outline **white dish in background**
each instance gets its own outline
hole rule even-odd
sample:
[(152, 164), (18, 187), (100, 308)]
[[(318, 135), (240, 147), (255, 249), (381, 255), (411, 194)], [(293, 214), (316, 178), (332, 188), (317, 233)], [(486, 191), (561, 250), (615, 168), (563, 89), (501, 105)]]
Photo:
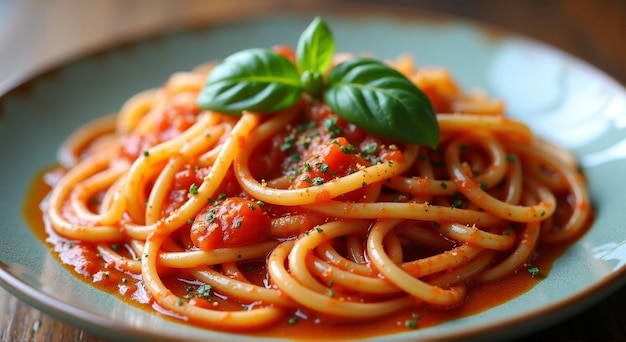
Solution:
[[(597, 215), (591, 230), (556, 261), (548, 277), (527, 293), (492, 309), (436, 326), (387, 337), (383, 339), (456, 339), (472, 337), (515, 337), (544, 327), (588, 307), (622, 285), (626, 269), (626, 180), (626, 92), (623, 87), (598, 70), (558, 50), (538, 42), (507, 34), (493, 35), (468, 22), (431, 20), (424, 17), (396, 20), (393, 13), (380, 12), (375, 14), (343, 15), (335, 13), (320, 13), (334, 31), (339, 51), (372, 54), (379, 58), (394, 58), (403, 53), (411, 53), (419, 65), (446, 66), (465, 89), (484, 88), (491, 96), (506, 100), (509, 115), (526, 122), (540, 135), (574, 151), (583, 167)], [(35, 78), (0, 98), (0, 160), (4, 160), (0, 176), (4, 179), (0, 200), (0, 285), (37, 308), (72, 324), (109, 337), (150, 337), (201, 340), (247, 337), (191, 327), (135, 308), (79, 280), (58, 263), (47, 246), (35, 237), (23, 218), (22, 207), (27, 190), (38, 172), (54, 163), (58, 147), (64, 138), (83, 123), (117, 110), (128, 97), (142, 90), (160, 85), (172, 72), (188, 70), (205, 61), (220, 59), (240, 49), (296, 42), (299, 34), (313, 16), (300, 13), (277, 13), (250, 20), (235, 21), (207, 28), (180, 32), (138, 42), (81, 59)]]

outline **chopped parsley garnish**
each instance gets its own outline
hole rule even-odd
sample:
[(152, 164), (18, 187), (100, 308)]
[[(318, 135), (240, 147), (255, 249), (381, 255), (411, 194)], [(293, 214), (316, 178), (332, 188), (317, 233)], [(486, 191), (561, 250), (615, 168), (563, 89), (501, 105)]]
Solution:
[(324, 120), (323, 124), (325, 129), (330, 133), (330, 138), (335, 138), (343, 134), (343, 130), (337, 123), (337, 118), (328, 118)]
[(324, 180), (322, 177), (316, 177), (312, 180), (311, 184), (315, 186), (316, 185), (320, 185), (324, 184), (325, 181)]
[(529, 263), (527, 265), (526, 263), (527, 270), (530, 274), (532, 278), (538, 277), (542, 273), (540, 269), (537, 267)]
[(342, 145), (340, 148), (340, 151), (345, 154), (354, 154), (355, 152), (355, 147), (353, 145), (349, 145), (345, 146)]
[(375, 153), (378, 147), (377, 143), (375, 142), (371, 142), (373, 143), (370, 143), (361, 150), (361, 153), (364, 155), (371, 155)]
[(287, 135), (284, 140), (283, 144), (280, 145), (279, 150), (283, 152), (291, 150), (293, 146), (293, 144), (295, 140), (295, 135), (291, 134), (293, 135)]
[(311, 167), (310, 163), (305, 161), (303, 164), (303, 167), (306, 172), (310, 172), (312, 171), (312, 167)]
[(194, 195), (198, 194), (198, 188), (196, 184), (194, 183), (193, 182), (190, 186), (189, 191), (190, 194)]
[(209, 223), (213, 222), (216, 220), (216, 216), (215, 215), (217, 211), (217, 209), (213, 208), (209, 210), (206, 216), (206, 221)]
[(319, 171), (323, 173), (324, 173), (328, 172), (329, 166), (328, 164), (324, 163), (319, 163), (319, 165), (316, 164)]
[(210, 285), (206, 284), (203, 284), (199, 286), (196, 291), (196, 297), (200, 298), (204, 298), (206, 299), (210, 297), (212, 288)]
[(417, 322), (414, 320), (406, 320), (405, 322), (405, 326), (410, 329), (416, 329), (418, 326)]
[(311, 129), (315, 128), (317, 124), (316, 123), (315, 121), (305, 121), (295, 126), (296, 131), (300, 133), (305, 131)]

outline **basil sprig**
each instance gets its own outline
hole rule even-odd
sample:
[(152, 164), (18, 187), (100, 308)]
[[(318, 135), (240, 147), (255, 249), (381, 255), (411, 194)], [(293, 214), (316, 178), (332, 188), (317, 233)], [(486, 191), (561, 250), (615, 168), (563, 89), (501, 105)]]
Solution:
[(316, 17), (300, 36), (296, 49), (296, 65), (284, 56), (270, 50), (254, 48), (240, 51), (226, 58), (212, 70), (198, 98), (198, 105), (202, 108), (228, 114), (239, 115), (245, 110), (261, 113), (273, 113), (289, 107), (297, 102), (305, 92), (314, 97), (322, 95), (325, 102), (337, 115), (371, 133), (400, 143), (419, 144), (435, 148), (439, 139), (439, 130), (434, 109), (427, 96), (410, 81), (397, 71), (376, 60), (361, 58), (354, 58), (335, 66), (329, 70), (335, 50), (335, 44), (331, 31), (322, 19)]

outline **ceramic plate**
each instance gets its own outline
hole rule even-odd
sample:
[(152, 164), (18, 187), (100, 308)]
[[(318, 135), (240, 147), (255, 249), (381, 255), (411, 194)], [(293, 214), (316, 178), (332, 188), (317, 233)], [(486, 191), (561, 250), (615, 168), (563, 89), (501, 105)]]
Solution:
[[(511, 337), (528, 333), (576, 313), (601, 299), (619, 286), (626, 271), (626, 212), (623, 208), (626, 191), (626, 91), (619, 84), (596, 69), (560, 51), (534, 41), (508, 34), (494, 34), (467, 22), (418, 18), (397, 20), (391, 13), (345, 15), (336, 13), (321, 13), (333, 29), (339, 50), (373, 54), (379, 58), (394, 58), (403, 53), (412, 53), (419, 65), (446, 66), (465, 89), (483, 88), (493, 96), (507, 101), (509, 114), (528, 123), (540, 135), (574, 151), (588, 176), (590, 192), (598, 214), (592, 229), (557, 261), (547, 279), (522, 296), (487, 311), (440, 325), (386, 338), (423, 338)], [(173, 72), (188, 70), (205, 61), (219, 59), (240, 49), (296, 42), (299, 34), (313, 17), (300, 12), (274, 14), (187, 31), (182, 31), (128, 45), (75, 61), (35, 78), (0, 99), (0, 151), (2, 187), (0, 201), (0, 283), (12, 293), (41, 310), (77, 326), (111, 337), (152, 336), (197, 340), (234, 338), (234, 336), (182, 325), (127, 305), (77, 279), (56, 261), (48, 247), (35, 236), (25, 222), (22, 209), (25, 194), (37, 172), (54, 163), (58, 146), (69, 133), (88, 120), (116, 111), (129, 96), (141, 90), (159, 85)]]

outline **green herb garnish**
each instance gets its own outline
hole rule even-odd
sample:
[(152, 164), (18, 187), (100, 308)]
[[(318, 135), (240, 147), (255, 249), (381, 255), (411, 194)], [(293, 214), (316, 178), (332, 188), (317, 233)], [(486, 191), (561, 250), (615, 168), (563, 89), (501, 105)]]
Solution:
[(273, 113), (294, 105), (305, 92), (314, 97), (322, 97), (326, 103), (337, 115), (371, 133), (400, 143), (421, 144), (435, 148), (439, 139), (439, 130), (434, 109), (427, 96), (399, 72), (379, 61), (365, 58), (354, 58), (330, 68), (335, 49), (335, 43), (332, 33), (326, 23), (319, 17), (314, 19), (301, 35), (296, 48), (296, 64), (292, 63), (289, 59), (269, 49), (256, 48), (243, 50), (230, 55), (213, 69), (198, 99), (198, 105), (202, 108), (239, 116), (244, 110), (260, 113)]
[(414, 320), (406, 320), (405, 322), (405, 326), (410, 329), (417, 329), (418, 325), (416, 321)]
[(542, 271), (537, 267), (532, 264), (528, 263), (529, 264), (526, 264), (527, 271), (529, 272), (532, 278), (534, 278), (540, 276), (542, 273)]
[(210, 285), (206, 284), (203, 284), (199, 286), (196, 291), (196, 297), (198, 298), (202, 298), (209, 299), (211, 295), (212, 288)]

